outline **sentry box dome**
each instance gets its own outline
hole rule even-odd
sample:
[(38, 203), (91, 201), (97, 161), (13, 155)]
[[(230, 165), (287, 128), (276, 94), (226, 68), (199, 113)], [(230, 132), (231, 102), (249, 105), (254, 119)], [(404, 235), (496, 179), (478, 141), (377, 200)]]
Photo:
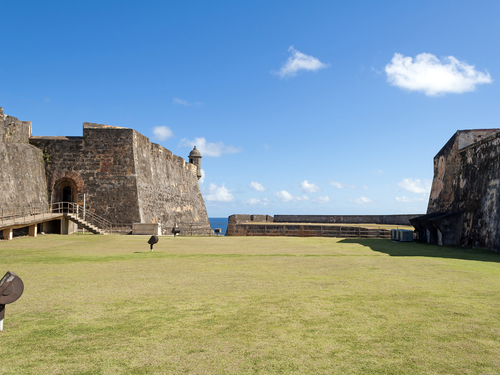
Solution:
[(22, 281), (19, 276), (12, 272), (7, 272), (0, 281), (0, 331), (4, 330), (3, 329), (3, 321), (5, 314), (5, 305), (15, 302), (19, 299), (22, 294), (24, 290), (24, 285)]

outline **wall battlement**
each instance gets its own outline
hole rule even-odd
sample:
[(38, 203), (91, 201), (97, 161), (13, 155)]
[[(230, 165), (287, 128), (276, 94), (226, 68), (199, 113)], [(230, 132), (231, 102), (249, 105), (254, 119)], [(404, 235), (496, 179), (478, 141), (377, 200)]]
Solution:
[(45, 176), (45, 169), (43, 163), (43, 155), (41, 150), (28, 144), (29, 138), (31, 135), (31, 121), (21, 121), (14, 117), (5, 115), (2, 108), (0, 106), (0, 163), (2, 170), (0, 174), (0, 207), (13, 207), (26, 206), (41, 203), (47, 203), (47, 186)]
[(31, 134), (32, 129), (32, 125), (31, 121), (21, 121), (14, 117), (3, 114), (3, 108), (0, 106), (0, 142), (7, 143), (27, 143)]

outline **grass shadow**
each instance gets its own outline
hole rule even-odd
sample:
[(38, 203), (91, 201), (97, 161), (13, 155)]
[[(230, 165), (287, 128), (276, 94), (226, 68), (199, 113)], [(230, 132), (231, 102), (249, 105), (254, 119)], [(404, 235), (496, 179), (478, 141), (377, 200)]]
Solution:
[(368, 247), (374, 251), (387, 254), (391, 256), (404, 256), (409, 257), (413, 256), (426, 257), (433, 257), (491, 262), (495, 262), (500, 263), (500, 254), (488, 249), (478, 248), (456, 247), (431, 245), (426, 243), (412, 242), (392, 242), (391, 240), (379, 239), (366, 239), (357, 238), (353, 239), (344, 239), (338, 242), (343, 244), (354, 243)]

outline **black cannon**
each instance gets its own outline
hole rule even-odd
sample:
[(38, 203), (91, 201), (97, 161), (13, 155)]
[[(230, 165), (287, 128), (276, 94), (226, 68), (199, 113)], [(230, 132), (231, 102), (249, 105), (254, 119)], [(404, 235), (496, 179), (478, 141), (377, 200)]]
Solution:
[(5, 314), (5, 305), (15, 302), (19, 299), (22, 294), (24, 290), (24, 285), (22, 281), (19, 276), (12, 272), (7, 272), (0, 281), (0, 331), (4, 330), (3, 329), (3, 321)]
[(150, 250), (153, 251), (153, 245), (157, 243), (158, 243), (159, 239), (158, 240), (158, 236), (154, 235), (153, 236), (152, 235), (148, 241), (148, 244), (150, 244)]
[(174, 236), (174, 240), (176, 236), (176, 235), (180, 233), (180, 228), (176, 225), (178, 224), (175, 224), (171, 231)]

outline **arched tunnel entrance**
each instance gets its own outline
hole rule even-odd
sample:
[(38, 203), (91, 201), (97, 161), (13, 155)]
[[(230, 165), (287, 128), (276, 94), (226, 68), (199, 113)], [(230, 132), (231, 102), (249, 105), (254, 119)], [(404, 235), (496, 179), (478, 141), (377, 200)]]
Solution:
[[(76, 182), (71, 179), (67, 178), (62, 179), (57, 181), (54, 185), (52, 200), (53, 203), (63, 202), (62, 207), (64, 212), (67, 212), (69, 207), (69, 203), (73, 203), (76, 202), (77, 192)], [(58, 209), (55, 206), (54, 209)]]

